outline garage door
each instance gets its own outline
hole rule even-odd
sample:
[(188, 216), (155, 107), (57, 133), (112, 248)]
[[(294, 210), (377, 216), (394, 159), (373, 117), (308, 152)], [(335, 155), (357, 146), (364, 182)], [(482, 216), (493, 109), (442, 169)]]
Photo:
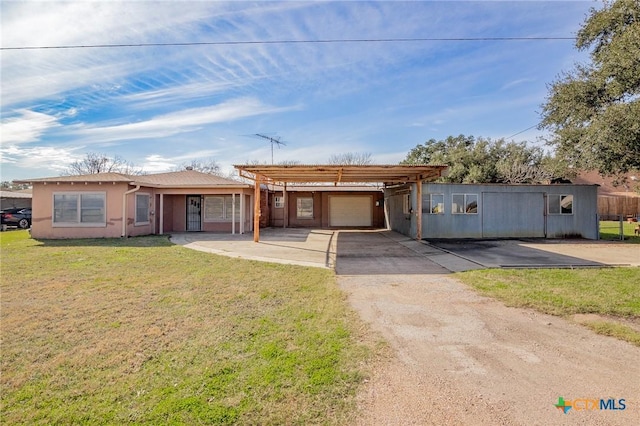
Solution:
[(482, 235), (486, 238), (508, 238), (545, 237), (544, 193), (491, 193), (487, 192), (482, 194), (483, 205), (482, 222)]
[(372, 226), (372, 200), (371, 196), (329, 196), (329, 226), (334, 227), (367, 227)]

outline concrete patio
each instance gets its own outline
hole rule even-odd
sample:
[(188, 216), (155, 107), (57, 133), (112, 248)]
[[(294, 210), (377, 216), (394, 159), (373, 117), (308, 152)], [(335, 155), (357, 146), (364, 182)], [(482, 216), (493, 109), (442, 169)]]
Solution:
[(171, 235), (171, 241), (191, 249), (233, 257), (260, 261), (335, 269), (338, 275), (379, 274), (427, 274), (457, 272), (475, 269), (503, 267), (562, 267), (569, 268), (609, 266), (640, 266), (640, 245), (581, 240), (546, 240), (438, 241), (431, 243), (424, 241), (417, 241), (393, 231), (383, 230), (347, 230), (266, 228), (261, 230), (261, 241), (255, 244), (251, 234), (205, 233), (180, 233)]

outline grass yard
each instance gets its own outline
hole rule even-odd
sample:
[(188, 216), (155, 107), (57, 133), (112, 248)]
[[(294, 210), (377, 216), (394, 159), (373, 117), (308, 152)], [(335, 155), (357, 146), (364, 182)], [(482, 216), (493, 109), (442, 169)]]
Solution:
[(510, 306), (532, 308), (548, 314), (567, 317), (583, 324), (601, 334), (610, 335), (640, 346), (640, 268), (607, 268), (603, 269), (555, 269), (503, 270), (497, 269), (470, 271), (456, 274), (456, 277), (485, 295), (497, 298)]
[[(620, 240), (620, 221), (600, 221), (600, 239), (605, 240)], [(631, 222), (623, 221), (623, 229), (624, 241), (628, 243), (640, 244), (640, 236), (634, 233), (634, 230), (640, 222)]]
[(349, 310), (345, 296), (336, 287), (334, 274), (329, 270), (253, 262), (216, 256), (173, 245), (164, 237), (97, 240), (37, 241), (29, 238), (26, 230), (0, 233), (2, 269), (1, 288), (2, 351), (1, 356), (1, 415), (3, 424), (348, 424), (353, 419), (356, 391), (367, 375), (366, 362), (375, 350), (356, 314)]

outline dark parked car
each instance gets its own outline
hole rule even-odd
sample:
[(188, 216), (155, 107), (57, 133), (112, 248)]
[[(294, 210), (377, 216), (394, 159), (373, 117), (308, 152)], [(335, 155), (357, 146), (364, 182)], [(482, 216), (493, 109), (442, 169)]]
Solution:
[(18, 228), (25, 229), (30, 227), (32, 218), (32, 210), (29, 208), (14, 208), (12, 209), (8, 209), (2, 210), (0, 214), (1, 224), (9, 226), (17, 226)]

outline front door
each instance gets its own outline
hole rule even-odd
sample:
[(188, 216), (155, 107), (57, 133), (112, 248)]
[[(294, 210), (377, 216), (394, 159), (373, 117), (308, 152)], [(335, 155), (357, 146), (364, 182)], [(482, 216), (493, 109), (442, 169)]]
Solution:
[(186, 224), (187, 224), (186, 229), (188, 231), (201, 231), (201, 196), (187, 196), (186, 202), (187, 204), (187, 208), (186, 215), (187, 213)]

